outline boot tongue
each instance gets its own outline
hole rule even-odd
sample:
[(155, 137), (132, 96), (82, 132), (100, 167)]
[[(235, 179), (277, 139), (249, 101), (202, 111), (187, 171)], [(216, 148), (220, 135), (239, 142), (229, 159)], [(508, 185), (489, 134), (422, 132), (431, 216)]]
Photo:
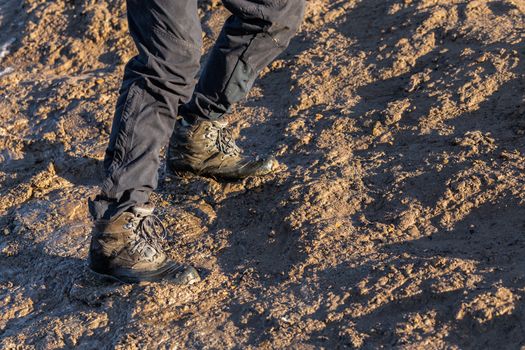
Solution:
[(136, 206), (131, 209), (131, 212), (135, 215), (141, 217), (145, 217), (153, 214), (154, 208), (154, 206), (150, 205), (146, 205), (148, 206)]
[(213, 120), (211, 123), (216, 127), (220, 129), (223, 129), (227, 127), (228, 125), (228, 123), (226, 121), (222, 120)]

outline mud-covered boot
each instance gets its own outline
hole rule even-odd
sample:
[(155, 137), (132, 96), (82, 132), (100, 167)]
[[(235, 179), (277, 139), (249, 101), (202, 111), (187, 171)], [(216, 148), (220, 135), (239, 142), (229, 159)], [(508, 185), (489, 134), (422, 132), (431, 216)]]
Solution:
[(89, 268), (97, 274), (127, 283), (131, 283), (143, 281), (157, 281), (164, 279), (180, 284), (191, 284), (200, 280), (198, 273), (193, 267), (188, 267), (177, 264), (168, 258), (162, 248), (162, 243), (165, 238), (165, 229), (159, 218), (153, 215), (153, 207), (134, 207), (131, 212), (125, 212), (110, 220), (100, 220), (96, 222), (92, 237), (89, 254)]
[(200, 120), (193, 124), (189, 124), (183, 119), (179, 119), (170, 140), (167, 155), (167, 172), (173, 174), (188, 172), (204, 176), (233, 180), (245, 178), (251, 176), (261, 176), (271, 173), (278, 167), (278, 163), (273, 156), (259, 158), (244, 156), (240, 148), (235, 143), (231, 130), (227, 128), (227, 123), (219, 121)]

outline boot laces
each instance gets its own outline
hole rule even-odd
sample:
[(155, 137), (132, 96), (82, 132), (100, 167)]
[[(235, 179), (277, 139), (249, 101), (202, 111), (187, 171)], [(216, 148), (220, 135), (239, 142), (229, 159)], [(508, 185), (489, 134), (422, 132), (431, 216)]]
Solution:
[(229, 156), (238, 156), (241, 152), (240, 148), (236, 144), (231, 130), (225, 127), (218, 127), (217, 134), (216, 144), (219, 151)]
[(154, 253), (153, 256), (155, 256), (163, 250), (162, 243), (166, 240), (167, 232), (161, 220), (155, 215), (150, 214), (144, 217), (138, 215), (133, 218), (126, 227), (133, 229), (135, 236), (130, 245), (130, 253), (138, 253), (142, 256), (147, 257), (145, 253), (146, 249), (153, 249)]

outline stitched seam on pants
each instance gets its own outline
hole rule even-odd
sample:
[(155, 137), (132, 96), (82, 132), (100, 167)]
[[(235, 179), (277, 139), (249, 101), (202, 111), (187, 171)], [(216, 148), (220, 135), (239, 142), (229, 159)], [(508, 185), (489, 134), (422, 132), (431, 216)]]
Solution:
[(175, 37), (174, 35), (158, 27), (153, 26), (153, 31), (159, 35), (176, 42), (190, 49), (196, 50), (200, 52), (200, 49), (201, 45), (199, 44), (195, 44), (191, 42)]
[(143, 90), (139, 87), (138, 83), (134, 83), (130, 88), (129, 95), (126, 102), (125, 108), (123, 111), (123, 117), (125, 116), (125, 119), (123, 118), (123, 122), (126, 123), (125, 127), (121, 131), (124, 135), (120, 135), (123, 139), (122, 146), (123, 146), (121, 159), (118, 165), (119, 166), (126, 161), (129, 157), (129, 150), (133, 139), (134, 127), (136, 123), (137, 116), (134, 115), (138, 108), (142, 98), (143, 94)]
[[(130, 152), (137, 116), (133, 117), (138, 108), (143, 95), (143, 89), (140, 89), (137, 82), (134, 82), (129, 89), (125, 104), (120, 121), (121, 126), (117, 138), (115, 146), (115, 153), (120, 153), (120, 158), (117, 162), (114, 158), (108, 170), (109, 174), (102, 188), (105, 193), (105, 190), (112, 185), (114, 188), (116, 184), (113, 180), (123, 171), (122, 166), (130, 157)], [(122, 147), (117, 150), (117, 145)]]

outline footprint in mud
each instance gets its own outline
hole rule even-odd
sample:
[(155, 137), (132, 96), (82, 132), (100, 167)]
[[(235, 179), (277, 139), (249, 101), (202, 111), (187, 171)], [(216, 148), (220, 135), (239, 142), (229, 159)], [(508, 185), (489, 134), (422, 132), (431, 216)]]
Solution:
[(73, 281), (71, 289), (69, 290), (68, 297), (73, 301), (77, 301), (92, 307), (99, 307), (116, 298), (124, 298), (128, 297), (134, 286), (127, 284), (117, 283), (99, 278), (91, 273), (85, 267), (84, 271), (79, 278)]

